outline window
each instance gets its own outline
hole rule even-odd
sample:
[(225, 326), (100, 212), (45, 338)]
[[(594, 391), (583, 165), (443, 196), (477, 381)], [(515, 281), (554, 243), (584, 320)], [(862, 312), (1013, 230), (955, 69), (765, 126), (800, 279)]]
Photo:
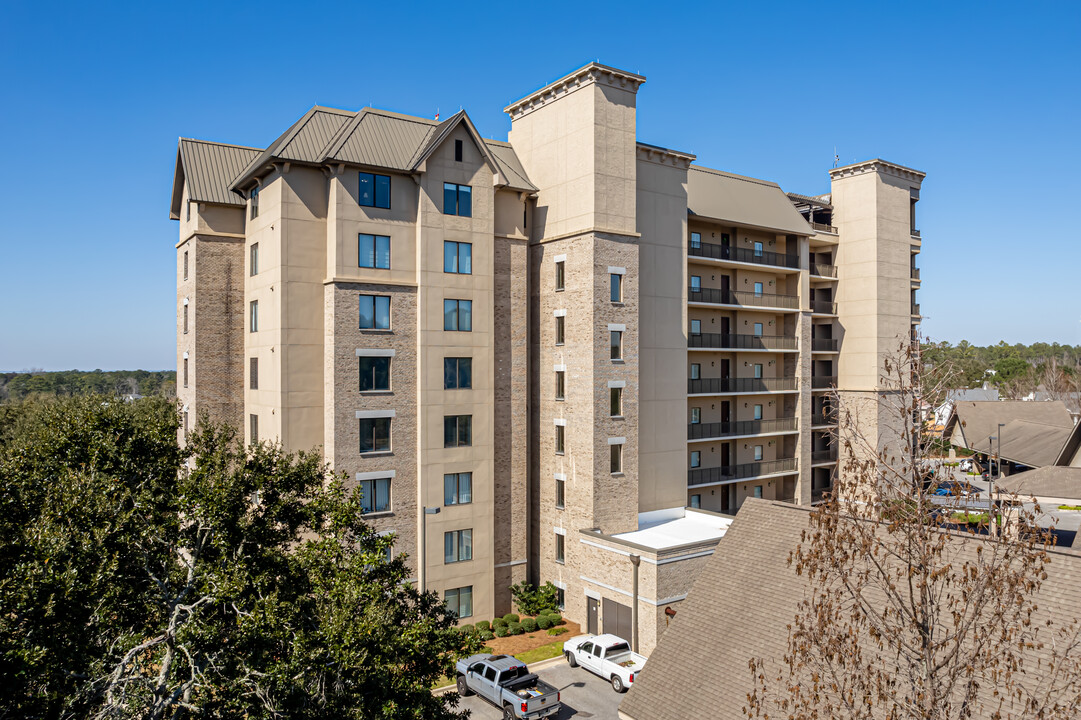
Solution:
[(386, 330), (390, 328), (390, 296), (359, 295), (359, 329), (368, 329)]
[(762, 461), (763, 457), (763, 445), (754, 445), (754, 461)]
[(690, 420), (691, 424), (700, 424), (701, 420), (701, 407), (692, 407), (690, 413)]
[(258, 429), (258, 416), (255, 414), (249, 414), (249, 432), (250, 444), (258, 443), (259, 436)]
[(754, 241), (754, 257), (763, 257), (763, 243), (759, 241)]
[(610, 447), (610, 470), (612, 474), (622, 473), (622, 454), (623, 444), (612, 444)]
[(697, 232), (691, 232), (690, 248), (701, 248), (701, 234)]
[(692, 363), (690, 366), (690, 379), (695, 380), (700, 379), (701, 375), (701, 365), (698, 363)]
[[(445, 590), (445, 603), (449, 611), (455, 614), (458, 619), (472, 617), (472, 586), (466, 587)], [(494, 668), (493, 670), (493, 681), (494, 679)]]
[(387, 452), (391, 450), (390, 435), (391, 418), (386, 416), (381, 418), (363, 418), (359, 420), (359, 453)]
[(191, 206), (192, 204), (190, 200), (186, 204), (186, 210), (185, 208), (186, 216), (186, 221), (190, 222), (191, 218)]
[(555, 506), (558, 508), (565, 508), (565, 480), (560, 479), (556, 479), (555, 496)]
[(362, 497), (361, 502), (362, 512), (366, 513), (377, 512), (384, 512), (390, 510), (390, 478), (379, 478), (375, 479), (368, 479), (360, 481), (359, 485)]
[(183, 254), (183, 279), (186, 280), (188, 279), (188, 262), (189, 254), (187, 250)]
[(557, 605), (560, 610), (565, 610), (565, 589), (561, 587), (557, 589)]
[(463, 242), (444, 241), (444, 273), (471, 274), (471, 244)]
[(468, 561), (472, 559), (472, 529), (467, 529), (448, 532), (444, 533), (445, 561), (446, 564)]
[(754, 364), (754, 379), (760, 379), (764, 376), (762, 374), (763, 366), (759, 363)]
[(471, 389), (471, 366), (472, 358), (449, 357), (444, 359), (444, 389)]
[(754, 294), (757, 296), (761, 296), (763, 293), (763, 282), (754, 282)]
[(453, 473), (444, 475), (444, 504), (447, 506), (465, 504), (470, 504), (472, 500), (472, 472), (464, 472), (462, 473)]
[(187, 388), (189, 384), (189, 362), (188, 358), (183, 358), (183, 387)]
[(690, 454), (690, 468), (697, 468), (701, 466), (701, 451), (694, 450)]
[(692, 292), (697, 292), (701, 290), (701, 276), (690, 276), (690, 284)]
[(701, 509), (701, 494), (695, 494), (690, 496), (690, 507), (696, 509)]
[(555, 291), (563, 291), (565, 288), (565, 261), (560, 261), (555, 263)]
[(189, 429), (189, 415), (188, 411), (183, 411), (183, 433), (186, 440)]
[(359, 176), (358, 201), (360, 206), (383, 208), (390, 209), (390, 189), (391, 183), (390, 176), (361, 172)]
[(622, 359), (622, 331), (610, 331), (611, 359), (616, 360)]
[(463, 141), (460, 139), (456, 139), (454, 142), (454, 158), (456, 162), (462, 162), (463, 158)]
[(250, 276), (255, 276), (259, 271), (259, 243), (253, 243), (249, 251), (249, 272)]
[(565, 563), (565, 536), (557, 533), (555, 536), (555, 561), (562, 564)]
[(359, 267), (381, 269), (390, 269), (390, 237), (360, 233), (358, 237), (358, 261)]
[(556, 380), (555, 385), (555, 399), (561, 401), (565, 399), (565, 371), (555, 371), (555, 376)]
[(186, 303), (183, 307), (183, 333), (186, 334), (188, 333), (189, 307)]
[(690, 322), (690, 331), (691, 335), (696, 336), (701, 335), (701, 320), (697, 319), (692, 319)]
[(444, 330), (451, 331), (471, 332), (471, 312), (472, 302), (468, 300), (444, 299)]
[(256, 186), (250, 191), (250, 218), (255, 219), (259, 213), (259, 204), (258, 200), (260, 187)]
[(623, 388), (618, 387), (610, 388), (610, 415), (613, 417), (618, 417), (623, 415), (622, 408), (622, 400)]
[(471, 217), (471, 187), (466, 185), (462, 185), (451, 183), (444, 183), (444, 202), (443, 213), (446, 215), (455, 215), (465, 217)]
[(258, 300), (254, 300), (250, 302), (250, 332), (258, 332)]
[(359, 391), (363, 392), (390, 391), (390, 375), (391, 357), (359, 357)]
[(754, 335), (757, 337), (761, 337), (763, 334), (763, 323), (757, 321), (754, 325)]
[(760, 404), (756, 404), (754, 407), (754, 420), (761, 420), (763, 416), (763, 406)]
[(611, 281), (610, 298), (611, 302), (616, 303), (622, 302), (622, 280), (623, 278), (621, 274), (613, 273), (609, 276)]
[(444, 416), (444, 447), (447, 448), (471, 446), (471, 415)]
[(253, 357), (249, 359), (249, 389), (253, 390), (257, 390), (259, 386), (258, 379), (258, 358)]
[(753, 496), (755, 498), (762, 498), (762, 494), (763, 488), (760, 484), (754, 487)]
[(557, 425), (555, 428), (555, 450), (556, 454), (561, 455), (565, 453), (565, 426), (561, 425)]
[(565, 316), (555, 316), (555, 345), (563, 345), (565, 341)]

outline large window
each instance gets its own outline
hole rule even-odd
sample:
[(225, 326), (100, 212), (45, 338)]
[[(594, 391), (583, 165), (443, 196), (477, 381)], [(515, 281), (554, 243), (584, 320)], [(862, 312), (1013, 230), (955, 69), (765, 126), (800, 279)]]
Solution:
[(561, 425), (557, 425), (555, 428), (555, 453), (561, 455), (565, 453), (565, 426)]
[(472, 597), (472, 586), (466, 587), (445, 590), (445, 603), (449, 611), (455, 614), (458, 619), (470, 617), (473, 615), (472, 609), (473, 604)]
[(444, 241), (444, 273), (471, 274), (471, 251), (472, 247), (471, 243), (448, 241)]
[(256, 391), (259, 387), (258, 378), (258, 357), (251, 357), (249, 361), (249, 388)]
[(250, 332), (257, 332), (259, 323), (258, 322), (259, 315), (258, 314), (258, 300), (251, 301), (249, 306), (250, 310)]
[(614, 360), (618, 360), (622, 359), (622, 341), (623, 331), (610, 331), (611, 359)]
[(555, 399), (561, 401), (565, 399), (565, 371), (555, 371), (556, 380), (555, 385)]
[(754, 445), (754, 461), (763, 461), (763, 445)]
[(565, 563), (565, 536), (556, 532), (555, 537), (555, 561), (559, 563)]
[(452, 331), (471, 332), (472, 301), (470, 300), (444, 299), (444, 329), (448, 331)]
[(610, 294), (610, 300), (614, 303), (621, 303), (623, 299), (622, 282), (623, 278), (622, 274), (612, 273), (610, 276), (611, 283)]
[(623, 388), (619, 387), (612, 387), (610, 390), (610, 415), (613, 417), (619, 417), (623, 415), (622, 402)]
[(694, 450), (690, 454), (690, 468), (697, 468), (701, 466), (701, 451)]
[(691, 232), (690, 247), (696, 249), (701, 248), (701, 234), (697, 232)]
[(612, 444), (610, 447), (610, 471), (614, 474), (622, 472), (622, 456), (623, 444)]
[(701, 319), (692, 319), (690, 322), (690, 334), (693, 336), (697, 336), (701, 335)]
[(378, 478), (362, 480), (359, 484), (362, 496), (361, 503), (363, 513), (384, 512), (390, 510), (390, 492), (391, 478)]
[(391, 418), (387, 417), (380, 418), (363, 418), (359, 420), (359, 453), (386, 452), (390, 451), (390, 434)]
[(763, 406), (760, 404), (755, 404), (753, 409), (754, 413), (754, 420), (761, 420), (763, 417)]
[(391, 357), (359, 357), (359, 390), (363, 392), (390, 391), (390, 373)]
[(359, 267), (381, 269), (390, 269), (390, 240), (389, 236), (372, 235), (363, 233), (358, 235), (358, 249)]
[(249, 252), (249, 272), (252, 277), (259, 273), (259, 243), (253, 243)]
[(455, 215), (465, 217), (471, 217), (471, 186), (449, 183), (444, 183), (444, 203), (443, 212), (447, 215)]
[(467, 529), (448, 532), (444, 533), (445, 559), (445, 564), (468, 561), (472, 559), (472, 529)]
[(359, 328), (385, 330), (390, 328), (390, 296), (359, 295)]
[(563, 345), (565, 341), (565, 316), (555, 316), (555, 345)]
[(452, 505), (469, 504), (472, 500), (472, 472), (464, 472), (462, 473), (453, 473), (444, 475), (444, 504), (448, 506)]
[(692, 407), (690, 410), (690, 424), (701, 424), (701, 407)]
[(448, 448), (457, 447), (466, 447), (471, 446), (471, 415), (444, 416), (444, 447)]
[(472, 373), (471, 366), (472, 358), (448, 357), (444, 359), (444, 389), (471, 389), (471, 381)]
[(701, 375), (701, 363), (692, 363), (690, 366), (690, 379), (695, 380), (700, 379)]
[(391, 182), (389, 176), (363, 172), (359, 174), (359, 190), (358, 197), (359, 205), (368, 207), (387, 208), (391, 206), (390, 192)]

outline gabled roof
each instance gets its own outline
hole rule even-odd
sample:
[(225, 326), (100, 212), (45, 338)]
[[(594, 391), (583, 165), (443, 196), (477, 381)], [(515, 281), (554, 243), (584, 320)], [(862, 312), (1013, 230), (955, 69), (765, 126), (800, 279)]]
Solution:
[[(1081, 499), (1081, 467), (1047, 466), (1011, 475), (996, 481), (996, 488), (1024, 497), (1031, 496), (1039, 498)], [(1043, 508), (1048, 511), (1053, 508)]]
[[(801, 533), (808, 528), (809, 508), (751, 498), (743, 503), (732, 525), (697, 580), (618, 709), (621, 717), (631, 720), (683, 720), (687, 718), (743, 720), (748, 693), (754, 689), (748, 662), (754, 657), (780, 662), (787, 651), (788, 626), (794, 619), (798, 604), (810, 592), (806, 574), (799, 576), (788, 563), (789, 554), (801, 540)], [(1050, 618), (1063, 625), (1080, 613), (1075, 600), (1081, 593), (1081, 556), (1070, 550), (1052, 549), (1041, 591), (1034, 624)], [(957, 554), (970, 553), (973, 558), (983, 540), (969, 540)]]
[(998, 423), (1007, 424), (1016, 420), (1021, 420), (1069, 429), (1073, 428), (1073, 420), (1065, 405), (1060, 401), (1049, 402), (1011, 401), (975, 402), (965, 401), (955, 403), (954, 413), (946, 429), (947, 436), (953, 432), (953, 427), (959, 423), (964, 442), (963, 447), (980, 451), (986, 451), (986, 438), (997, 433)]
[(1056, 459), (1054, 464), (1062, 466), (1075, 465), (1074, 460), (1081, 448), (1081, 422), (1077, 422), (1074, 426), (1070, 434), (1063, 445)]
[(491, 154), (498, 163), (509, 188), (529, 192), (537, 192), (538, 188), (530, 181), (520, 160), (510, 144), (493, 140), (484, 140)]
[(316, 106), (311, 109), (238, 174), (230, 186), (232, 190), (239, 191), (248, 185), (250, 180), (261, 171), (263, 167), (275, 160), (280, 160), (313, 164), (320, 163), (323, 157), (323, 151), (334, 138), (345, 123), (357, 114), (352, 112), (338, 109)]
[(807, 236), (815, 233), (800, 214), (787, 196), (776, 183), (691, 165), (688, 174), (688, 208), (691, 214), (736, 225), (763, 229), (782, 234), (791, 234)]
[(244, 200), (229, 190), (233, 179), (260, 153), (260, 149), (184, 138), (179, 138), (170, 212), (170, 219), (179, 219), (183, 200), (183, 188), (186, 179), (190, 201), (224, 205), (244, 205)]
[(434, 133), (438, 123), (428, 119), (403, 115), (365, 107), (348, 123), (344, 126), (341, 132), (325, 150), (323, 158), (324, 162), (339, 162), (397, 170), (405, 172), (410, 170), (419, 147), (423, 146)]
[(973, 449), (987, 448), (991, 437), (1001, 438), (991, 443), (994, 453), (1009, 461), (1036, 468), (1054, 464), (1073, 429), (1072, 427), (1021, 420), (1014, 420), (1007, 423), (993, 435), (976, 441)]

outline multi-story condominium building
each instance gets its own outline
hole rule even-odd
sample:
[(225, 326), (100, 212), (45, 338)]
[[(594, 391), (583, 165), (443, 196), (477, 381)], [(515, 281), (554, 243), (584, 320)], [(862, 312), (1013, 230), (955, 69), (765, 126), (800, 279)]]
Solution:
[(640, 76), (593, 62), (506, 107), (512, 126), (507, 143), (481, 138), (464, 110), (441, 122), (368, 108), (355, 112), (315, 106), (266, 149), (180, 140), (170, 217), (180, 221), (177, 267), (179, 393), (187, 429), (203, 414), (241, 427), (248, 441), (276, 440), (291, 450), (321, 447), (327, 462), (362, 488), (371, 525), (394, 536), (422, 586), (438, 592), (462, 618), (483, 619), (510, 609), (509, 585), (522, 580), (557, 584), (568, 616), (589, 628), (626, 633), (648, 651), (681, 600), (745, 497), (759, 496), (808, 505), (829, 488), (837, 466), (832, 399), (848, 393), (873, 401), (880, 392), (879, 363), (917, 324), (914, 208), (923, 174), (879, 159), (832, 170), (830, 194), (786, 195), (776, 184), (698, 166), (694, 155), (638, 142), (634, 117)]

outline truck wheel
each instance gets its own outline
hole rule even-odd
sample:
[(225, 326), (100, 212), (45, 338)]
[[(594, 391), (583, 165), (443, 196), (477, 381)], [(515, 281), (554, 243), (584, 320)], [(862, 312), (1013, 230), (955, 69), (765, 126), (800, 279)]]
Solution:
[(468, 687), (465, 677), (462, 675), (458, 675), (456, 683), (458, 693), (462, 698), (473, 694), (471, 690)]
[(565, 654), (568, 663), (570, 667), (575, 668), (578, 664), (575, 657), (573, 653), (568, 650)]
[(618, 675), (613, 675), (611, 678), (611, 683), (614, 690), (618, 693), (623, 693), (625, 689), (621, 679)]
[(503, 720), (517, 720), (513, 707), (506, 703), (503, 707)]

